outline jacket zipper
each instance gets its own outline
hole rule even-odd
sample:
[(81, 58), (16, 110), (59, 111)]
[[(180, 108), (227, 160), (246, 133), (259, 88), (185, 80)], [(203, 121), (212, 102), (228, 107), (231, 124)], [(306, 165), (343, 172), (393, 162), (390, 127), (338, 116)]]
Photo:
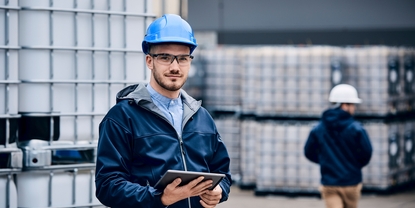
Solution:
[[(182, 139), (182, 135), (177, 134), (178, 136), (179, 143), (182, 159), (185, 172), (186, 170), (187, 172), (187, 166), (185, 158), (184, 144)], [(143, 108), (159, 117), (166, 121), (166, 122), (170, 124), (170, 125), (174, 130), (174, 126), (164, 117), (147, 108), (143, 106), (140, 106)], [(190, 197), (186, 199), (188, 199), (188, 204), (189, 208), (192, 208), (191, 203)], [(182, 125), (182, 130), (183, 130), (185, 125), (187, 122), (187, 120), (185, 124), (184, 122)]]
[[(184, 168), (186, 172), (187, 170), (187, 166), (186, 161), (184, 155), (185, 155), (184, 146), (183, 148), (184, 144), (182, 140), (182, 136), (180, 135), (178, 135), (179, 139), (181, 152), (183, 154), (181, 154), (184, 165)], [(191, 202), (190, 197), (186, 199), (188, 199), (188, 202), (189, 208), (193, 207), (191, 206)]]

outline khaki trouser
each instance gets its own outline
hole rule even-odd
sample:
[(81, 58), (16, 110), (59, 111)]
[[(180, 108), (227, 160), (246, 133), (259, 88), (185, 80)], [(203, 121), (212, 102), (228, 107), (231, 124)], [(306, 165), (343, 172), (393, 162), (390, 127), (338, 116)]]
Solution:
[(351, 186), (320, 186), (320, 191), (321, 195), (325, 202), (327, 208), (357, 208), (358, 202), (360, 198), (361, 194), (362, 185), (360, 182), (359, 184)]

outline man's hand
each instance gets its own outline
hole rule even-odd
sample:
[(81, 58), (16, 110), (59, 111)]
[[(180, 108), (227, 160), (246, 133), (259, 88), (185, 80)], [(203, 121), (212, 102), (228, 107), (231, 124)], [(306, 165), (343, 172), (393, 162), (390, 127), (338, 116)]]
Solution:
[(219, 202), (222, 197), (222, 190), (220, 186), (218, 185), (212, 190), (208, 190), (204, 193), (200, 195), (200, 196), (202, 200), (200, 201), (201, 205), (205, 208), (214, 208)]
[(204, 194), (210, 186), (212, 186), (213, 181), (211, 180), (207, 180), (203, 182), (202, 181), (205, 177), (201, 176), (196, 179), (183, 186), (179, 186), (181, 182), (180, 178), (175, 179), (173, 182), (166, 186), (166, 187), (163, 192), (163, 194), (161, 198), (161, 202), (166, 206), (168, 206), (177, 202), (183, 199)]

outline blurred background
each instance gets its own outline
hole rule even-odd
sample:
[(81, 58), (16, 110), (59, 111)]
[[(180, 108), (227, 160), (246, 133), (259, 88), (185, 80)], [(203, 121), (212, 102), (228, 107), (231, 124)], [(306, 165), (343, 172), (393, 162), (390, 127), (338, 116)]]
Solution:
[(415, 2), (410, 0), (364, 0), (360, 1), (300, 0), (213, 0), (207, 1), (189, 0), (0, 0), (0, 207), (92, 207), (101, 205), (94, 195), (95, 150), (98, 137), (98, 124), (115, 101), (115, 94), (126, 85), (148, 81), (149, 72), (145, 65), (141, 45), (147, 26), (156, 18), (165, 13), (179, 14), (193, 26), (198, 45), (185, 89), (194, 97), (203, 100), (203, 105), (210, 111), (227, 146), (231, 157), (231, 171), (235, 185), (240, 188), (253, 190), (256, 195), (276, 193), (317, 194), (320, 178), (318, 166), (308, 161), (303, 155), (303, 146), (310, 130), (318, 121), (322, 112), (329, 107), (328, 94), (332, 87), (343, 82), (356, 86), (363, 103), (357, 106), (356, 119), (363, 123), (370, 137), (374, 151), (371, 162), (363, 171), (363, 190), (382, 192), (398, 191), (415, 184), (415, 80)]

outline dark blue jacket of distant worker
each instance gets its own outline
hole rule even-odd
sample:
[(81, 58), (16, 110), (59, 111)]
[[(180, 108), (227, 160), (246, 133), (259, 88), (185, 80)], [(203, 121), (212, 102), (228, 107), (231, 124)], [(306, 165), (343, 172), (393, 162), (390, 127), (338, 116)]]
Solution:
[[(231, 181), (230, 168), (230, 158), (213, 120), (209, 113), (201, 106), (201, 102), (193, 99), (182, 89), (181, 94), (184, 108), (183, 117), (182, 135), (178, 135), (172, 124), (165, 118), (163, 114), (153, 102), (144, 84), (129, 86), (117, 94), (117, 104), (109, 111), (100, 124), (96, 168), (96, 197), (105, 205), (111, 207), (159, 208), (164, 207), (161, 202), (161, 195), (163, 190), (158, 190), (153, 187), (168, 169), (221, 173), (227, 175), (219, 184), (223, 191), (221, 201), (227, 200), (230, 191)], [(193, 197), (186, 199), (169, 206), (169, 208), (185, 208), (189, 207), (196, 208), (202, 207), (200, 203), (200, 197)]]
[(359, 122), (355, 121), (351, 114), (339, 108), (336, 108), (327, 110), (323, 113), (321, 121), (312, 130), (304, 147), (305, 155), (308, 159), (320, 165), (321, 179), (321, 184), (328, 186), (346, 186), (355, 185), (362, 182), (362, 168), (369, 163), (372, 153), (372, 147), (370, 141), (366, 132)]

